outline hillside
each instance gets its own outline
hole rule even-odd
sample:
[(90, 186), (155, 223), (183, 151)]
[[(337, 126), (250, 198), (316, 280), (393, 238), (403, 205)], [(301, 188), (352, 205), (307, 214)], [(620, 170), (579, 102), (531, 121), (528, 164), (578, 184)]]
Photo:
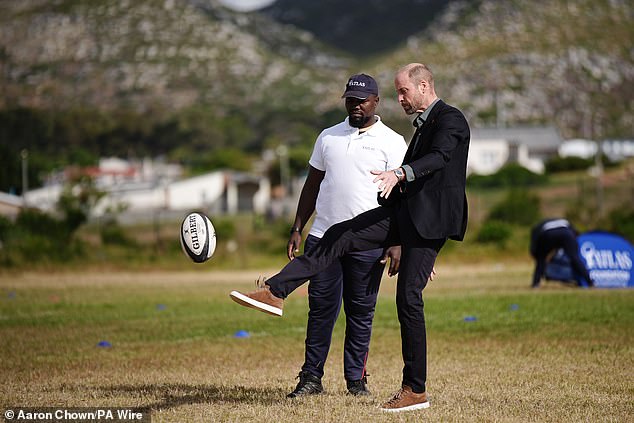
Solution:
[[(75, 160), (69, 152), (84, 149), (89, 157), (111, 154), (164, 154), (173, 159), (208, 157), (198, 163), (200, 170), (210, 165), (215, 151), (232, 147), (257, 155), (262, 148), (285, 144), (303, 145), (304, 155), (319, 129), (342, 118), (340, 94), (347, 76), (362, 71), (376, 75), (382, 90), (380, 112), (388, 123), (408, 136), (412, 128), (393, 97), (392, 80), (395, 70), (412, 60), (428, 63), (435, 72), (439, 96), (463, 109), (472, 126), (534, 124), (555, 125), (564, 137), (617, 138), (634, 137), (634, 10), (631, 0), (473, 1), (400, 0), (392, 2), (373, 0), (302, 2), (280, 0), (260, 12), (240, 13), (225, 8), (215, 0), (0, 0), (0, 156), (16, 157), (20, 148), (47, 147), (42, 160), (66, 154), (61, 164)], [(0, 187), (9, 185), (0, 171)], [(303, 156), (296, 162), (306, 164)]]
[[(273, 107), (279, 106), (297, 91), (303, 95), (293, 100), (314, 103), (314, 96), (323, 92), (334, 71), (345, 63), (341, 57), (332, 53), (308, 33), (280, 25), (261, 15), (248, 15), (232, 12), (209, 0), (124, 0), (92, 1), (59, 0), (55, 1), (27, 0), (16, 2), (10, 0), (0, 2), (1, 107), (16, 105), (61, 108), (81, 105), (101, 108), (132, 107), (139, 110), (168, 109), (177, 110), (196, 103), (216, 104), (222, 108), (249, 107), (265, 103)], [(319, 68), (319, 72), (310, 72), (310, 66)]]
[(453, 2), (433, 25), (418, 35), (410, 37), (402, 47), (374, 62), (373, 72), (388, 75), (380, 81), (384, 84), (392, 83), (388, 70), (410, 61), (424, 61), (436, 72), (439, 95), (463, 108), (473, 126), (529, 124), (551, 124), (556, 126), (564, 137), (611, 138), (634, 136), (634, 31), (633, 20), (634, 8), (629, 1), (588, 0), (566, 1), (505, 1), (484, 0), (476, 9), (468, 2)]

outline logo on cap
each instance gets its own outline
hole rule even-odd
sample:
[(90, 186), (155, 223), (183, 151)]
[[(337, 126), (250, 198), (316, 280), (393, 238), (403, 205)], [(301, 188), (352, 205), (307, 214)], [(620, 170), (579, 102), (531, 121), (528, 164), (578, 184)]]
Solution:
[(366, 99), (371, 95), (378, 95), (378, 86), (375, 80), (370, 76), (366, 74), (358, 74), (350, 77), (346, 85), (346, 88), (342, 98), (351, 97), (362, 99)]

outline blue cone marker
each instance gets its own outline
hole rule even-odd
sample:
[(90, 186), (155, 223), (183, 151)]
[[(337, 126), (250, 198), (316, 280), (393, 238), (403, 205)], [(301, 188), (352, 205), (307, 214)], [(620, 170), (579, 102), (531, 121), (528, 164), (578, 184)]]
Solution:
[(112, 347), (112, 344), (110, 342), (103, 340), (96, 345), (99, 347), (104, 348), (108, 348)]
[(157, 304), (156, 309), (160, 311), (162, 311), (166, 309), (167, 308), (165, 304)]
[(248, 338), (250, 337), (250, 333), (248, 331), (242, 330), (238, 330), (234, 335), (235, 338)]
[(465, 318), (464, 316), (464, 321), (467, 322), (472, 322), (477, 321), (477, 320), (476, 316), (466, 316)]
[(517, 304), (511, 304), (510, 306), (510, 310), (513, 311), (515, 311), (519, 309), (519, 305)]

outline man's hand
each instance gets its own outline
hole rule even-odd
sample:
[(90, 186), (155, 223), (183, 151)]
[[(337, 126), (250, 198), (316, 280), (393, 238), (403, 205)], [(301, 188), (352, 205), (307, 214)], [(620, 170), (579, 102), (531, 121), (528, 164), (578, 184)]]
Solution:
[(295, 253), (298, 253), (302, 241), (302, 237), (300, 232), (293, 232), (290, 236), (287, 246), (287, 256), (289, 260), (293, 260), (295, 257)]
[(436, 274), (435, 265), (432, 269), (432, 271), (428, 279), (428, 282), (433, 281)]
[(376, 175), (376, 177), (373, 181), (374, 183), (378, 183), (378, 188), (381, 193), (380, 196), (386, 199), (390, 194), (392, 190), (399, 182), (399, 180), (393, 170), (383, 171), (376, 170), (372, 170), (370, 174)]
[(388, 270), (388, 276), (393, 276), (398, 274), (400, 265), (401, 251), (401, 245), (397, 246), (392, 246), (385, 249), (383, 258), (379, 261), (384, 265), (387, 261), (389, 257), (390, 263)]

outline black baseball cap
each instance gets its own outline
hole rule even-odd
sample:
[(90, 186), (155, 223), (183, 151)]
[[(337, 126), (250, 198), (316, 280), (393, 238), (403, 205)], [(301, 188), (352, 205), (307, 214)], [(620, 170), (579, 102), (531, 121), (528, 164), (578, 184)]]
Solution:
[(366, 99), (371, 95), (378, 95), (378, 86), (375, 80), (370, 76), (366, 74), (357, 74), (350, 77), (346, 85), (346, 88), (342, 98), (351, 97), (362, 99)]

